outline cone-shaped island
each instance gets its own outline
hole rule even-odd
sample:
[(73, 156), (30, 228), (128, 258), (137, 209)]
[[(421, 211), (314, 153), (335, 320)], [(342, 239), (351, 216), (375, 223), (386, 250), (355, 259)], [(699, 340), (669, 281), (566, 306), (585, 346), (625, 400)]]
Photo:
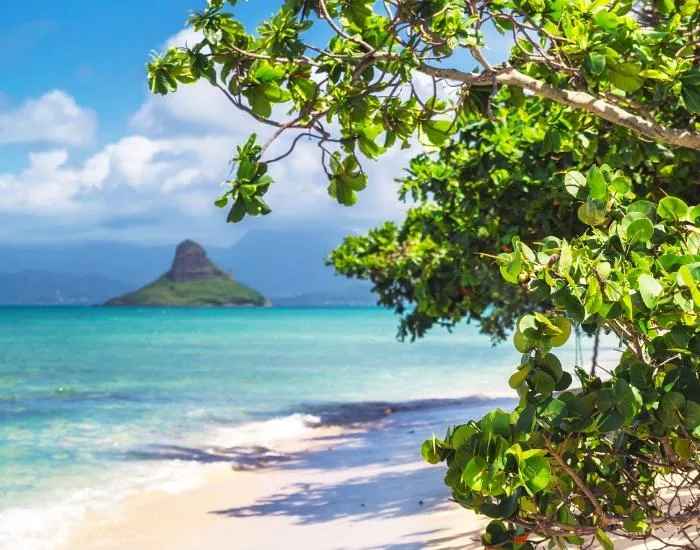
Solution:
[(176, 306), (203, 307), (270, 306), (269, 301), (260, 293), (236, 281), (228, 274), (223, 271), (207, 257), (205, 250), (198, 244), (190, 240), (185, 240), (177, 246), (174, 259), (170, 270), (155, 281), (134, 292), (110, 300), (104, 305), (109, 306)]

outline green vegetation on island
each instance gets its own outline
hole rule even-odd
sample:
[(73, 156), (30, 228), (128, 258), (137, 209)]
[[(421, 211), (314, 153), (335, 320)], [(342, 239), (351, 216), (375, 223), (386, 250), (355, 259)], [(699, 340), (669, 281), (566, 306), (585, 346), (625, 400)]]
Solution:
[(224, 272), (208, 259), (203, 248), (192, 241), (184, 241), (177, 248), (172, 267), (168, 272), (153, 282), (134, 292), (109, 300), (105, 306), (160, 306), (203, 307), (266, 306), (270, 304), (262, 294), (234, 280), (231, 276)]
[[(147, 69), (152, 92), (166, 94), (202, 79), (225, 93), (233, 106), (278, 129), (271, 139), (260, 143), (255, 135), (239, 147), (225, 193), (216, 202), (232, 223), (271, 212), (264, 198), (273, 183), (267, 165), (292, 155), (300, 138), (317, 142), (330, 196), (343, 205), (352, 206), (369, 181), (362, 165), (399, 146), (421, 143), (426, 153), (413, 160), (399, 196), (412, 204), (402, 224), (389, 223), (363, 237), (348, 238), (331, 260), (340, 273), (372, 282), (382, 304), (402, 314), (401, 336), (422, 337), (434, 324), (451, 326), (463, 319), (475, 320), (498, 340), (514, 330), (513, 345), (523, 355), (508, 382), (520, 400), (514, 411), (496, 410), (426, 440), (421, 452), (428, 462), (446, 464), (445, 482), (457, 504), (493, 519), (481, 536), (485, 547), (505, 549), (592, 547), (611, 549), (619, 538), (649, 542), (655, 547), (698, 548), (700, 541), (700, 213), (698, 202), (700, 151), (700, 11), (697, 0), (386, 0), (288, 0), (251, 34), (227, 8), (238, 1), (212, 0), (188, 21), (202, 39), (154, 58)], [(562, 365), (554, 351), (579, 332), (616, 334), (624, 352), (616, 365)], [(508, 58), (497, 63), (486, 56), (491, 29), (513, 44)], [(287, 152), (269, 154), (271, 143), (291, 134)]]

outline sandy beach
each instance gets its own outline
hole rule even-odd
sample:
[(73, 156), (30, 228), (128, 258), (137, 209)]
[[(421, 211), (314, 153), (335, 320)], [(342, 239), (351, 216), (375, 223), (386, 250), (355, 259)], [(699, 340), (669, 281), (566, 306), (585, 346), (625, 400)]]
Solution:
[(449, 494), (442, 482), (443, 468), (423, 463), (419, 455), (420, 443), (434, 432), (441, 434), (448, 425), (481, 416), (495, 405), (491, 403), (475, 407), (445, 407), (390, 414), (383, 419), (352, 427), (322, 427), (311, 430), (304, 438), (283, 441), (265, 448), (245, 449), (171, 449), (183, 458), (198, 461), (206, 471), (204, 483), (176, 495), (156, 492), (131, 497), (112, 513), (88, 516), (64, 548), (72, 550), (117, 549), (159, 550), (222, 549), (393, 550), (479, 548), (478, 533), (486, 521), (448, 501)]

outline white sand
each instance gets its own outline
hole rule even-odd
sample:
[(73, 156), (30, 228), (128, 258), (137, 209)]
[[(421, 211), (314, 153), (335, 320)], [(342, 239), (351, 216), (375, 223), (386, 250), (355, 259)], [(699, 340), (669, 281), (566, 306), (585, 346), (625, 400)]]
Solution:
[(111, 517), (91, 515), (64, 548), (72, 550), (182, 550), (186, 549), (229, 550), (260, 549), (339, 550), (393, 550), (479, 548), (478, 534), (487, 521), (449, 501), (449, 492), (442, 482), (444, 467), (425, 464), (419, 456), (420, 443), (434, 432), (442, 435), (448, 424), (464, 422), (471, 417), (480, 417), (494, 405), (471, 409), (438, 409), (391, 415), (381, 422), (362, 429), (321, 428), (312, 431), (308, 438), (278, 445), (275, 450), (283, 454), (270, 462), (279, 462), (261, 469), (238, 471), (233, 469), (232, 463), (201, 466), (207, 468), (206, 483), (176, 495), (155, 492), (130, 498)]
[[(463, 509), (449, 500), (449, 490), (443, 483), (444, 467), (427, 465), (419, 456), (420, 444), (434, 432), (442, 436), (448, 425), (480, 417), (498, 405), (491, 404), (472, 408), (445, 408), (393, 414), (381, 421), (361, 428), (319, 428), (311, 431), (307, 437), (280, 442), (253, 467), (249, 455), (242, 455), (236, 450), (216, 455), (223, 463), (209, 464), (214, 456), (211, 449), (196, 449), (192, 454), (201, 460), (206, 482), (179, 494), (153, 492), (132, 497), (108, 515), (90, 515), (62, 549), (69, 550), (377, 550), (464, 550), (482, 548), (478, 536), (489, 520)], [(642, 548), (643, 544), (626, 542), (617, 548)]]

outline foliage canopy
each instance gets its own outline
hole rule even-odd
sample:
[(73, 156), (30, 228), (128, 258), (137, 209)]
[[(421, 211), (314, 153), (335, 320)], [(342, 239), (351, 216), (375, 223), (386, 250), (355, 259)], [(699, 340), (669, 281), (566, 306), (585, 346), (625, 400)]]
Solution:
[(494, 119), (475, 118), (461, 130), (457, 140), (440, 149), (439, 155), (422, 154), (411, 161), (408, 176), (401, 181), (401, 197), (413, 204), (401, 225), (389, 221), (365, 236), (348, 237), (330, 260), (340, 274), (371, 280), (382, 304), (403, 315), (400, 336), (421, 336), (435, 323), (452, 326), (463, 318), (478, 320), (481, 330), (501, 340), (521, 315), (534, 308), (548, 307), (547, 303), (502, 279), (498, 268), (481, 261), (477, 254), (511, 250), (511, 238), (516, 235), (533, 242), (554, 232), (565, 239), (580, 233), (585, 226), (576, 215), (575, 198), (566, 192), (563, 173), (570, 167), (585, 171), (596, 162), (632, 172), (625, 176), (639, 196), (658, 200), (668, 191), (693, 204), (700, 199), (698, 186), (687, 185), (700, 162), (700, 154), (685, 149), (670, 149), (659, 144), (631, 139), (628, 131), (586, 115), (575, 121), (560, 118), (561, 107), (531, 98), (515, 101), (508, 90), (502, 90), (492, 104)]

